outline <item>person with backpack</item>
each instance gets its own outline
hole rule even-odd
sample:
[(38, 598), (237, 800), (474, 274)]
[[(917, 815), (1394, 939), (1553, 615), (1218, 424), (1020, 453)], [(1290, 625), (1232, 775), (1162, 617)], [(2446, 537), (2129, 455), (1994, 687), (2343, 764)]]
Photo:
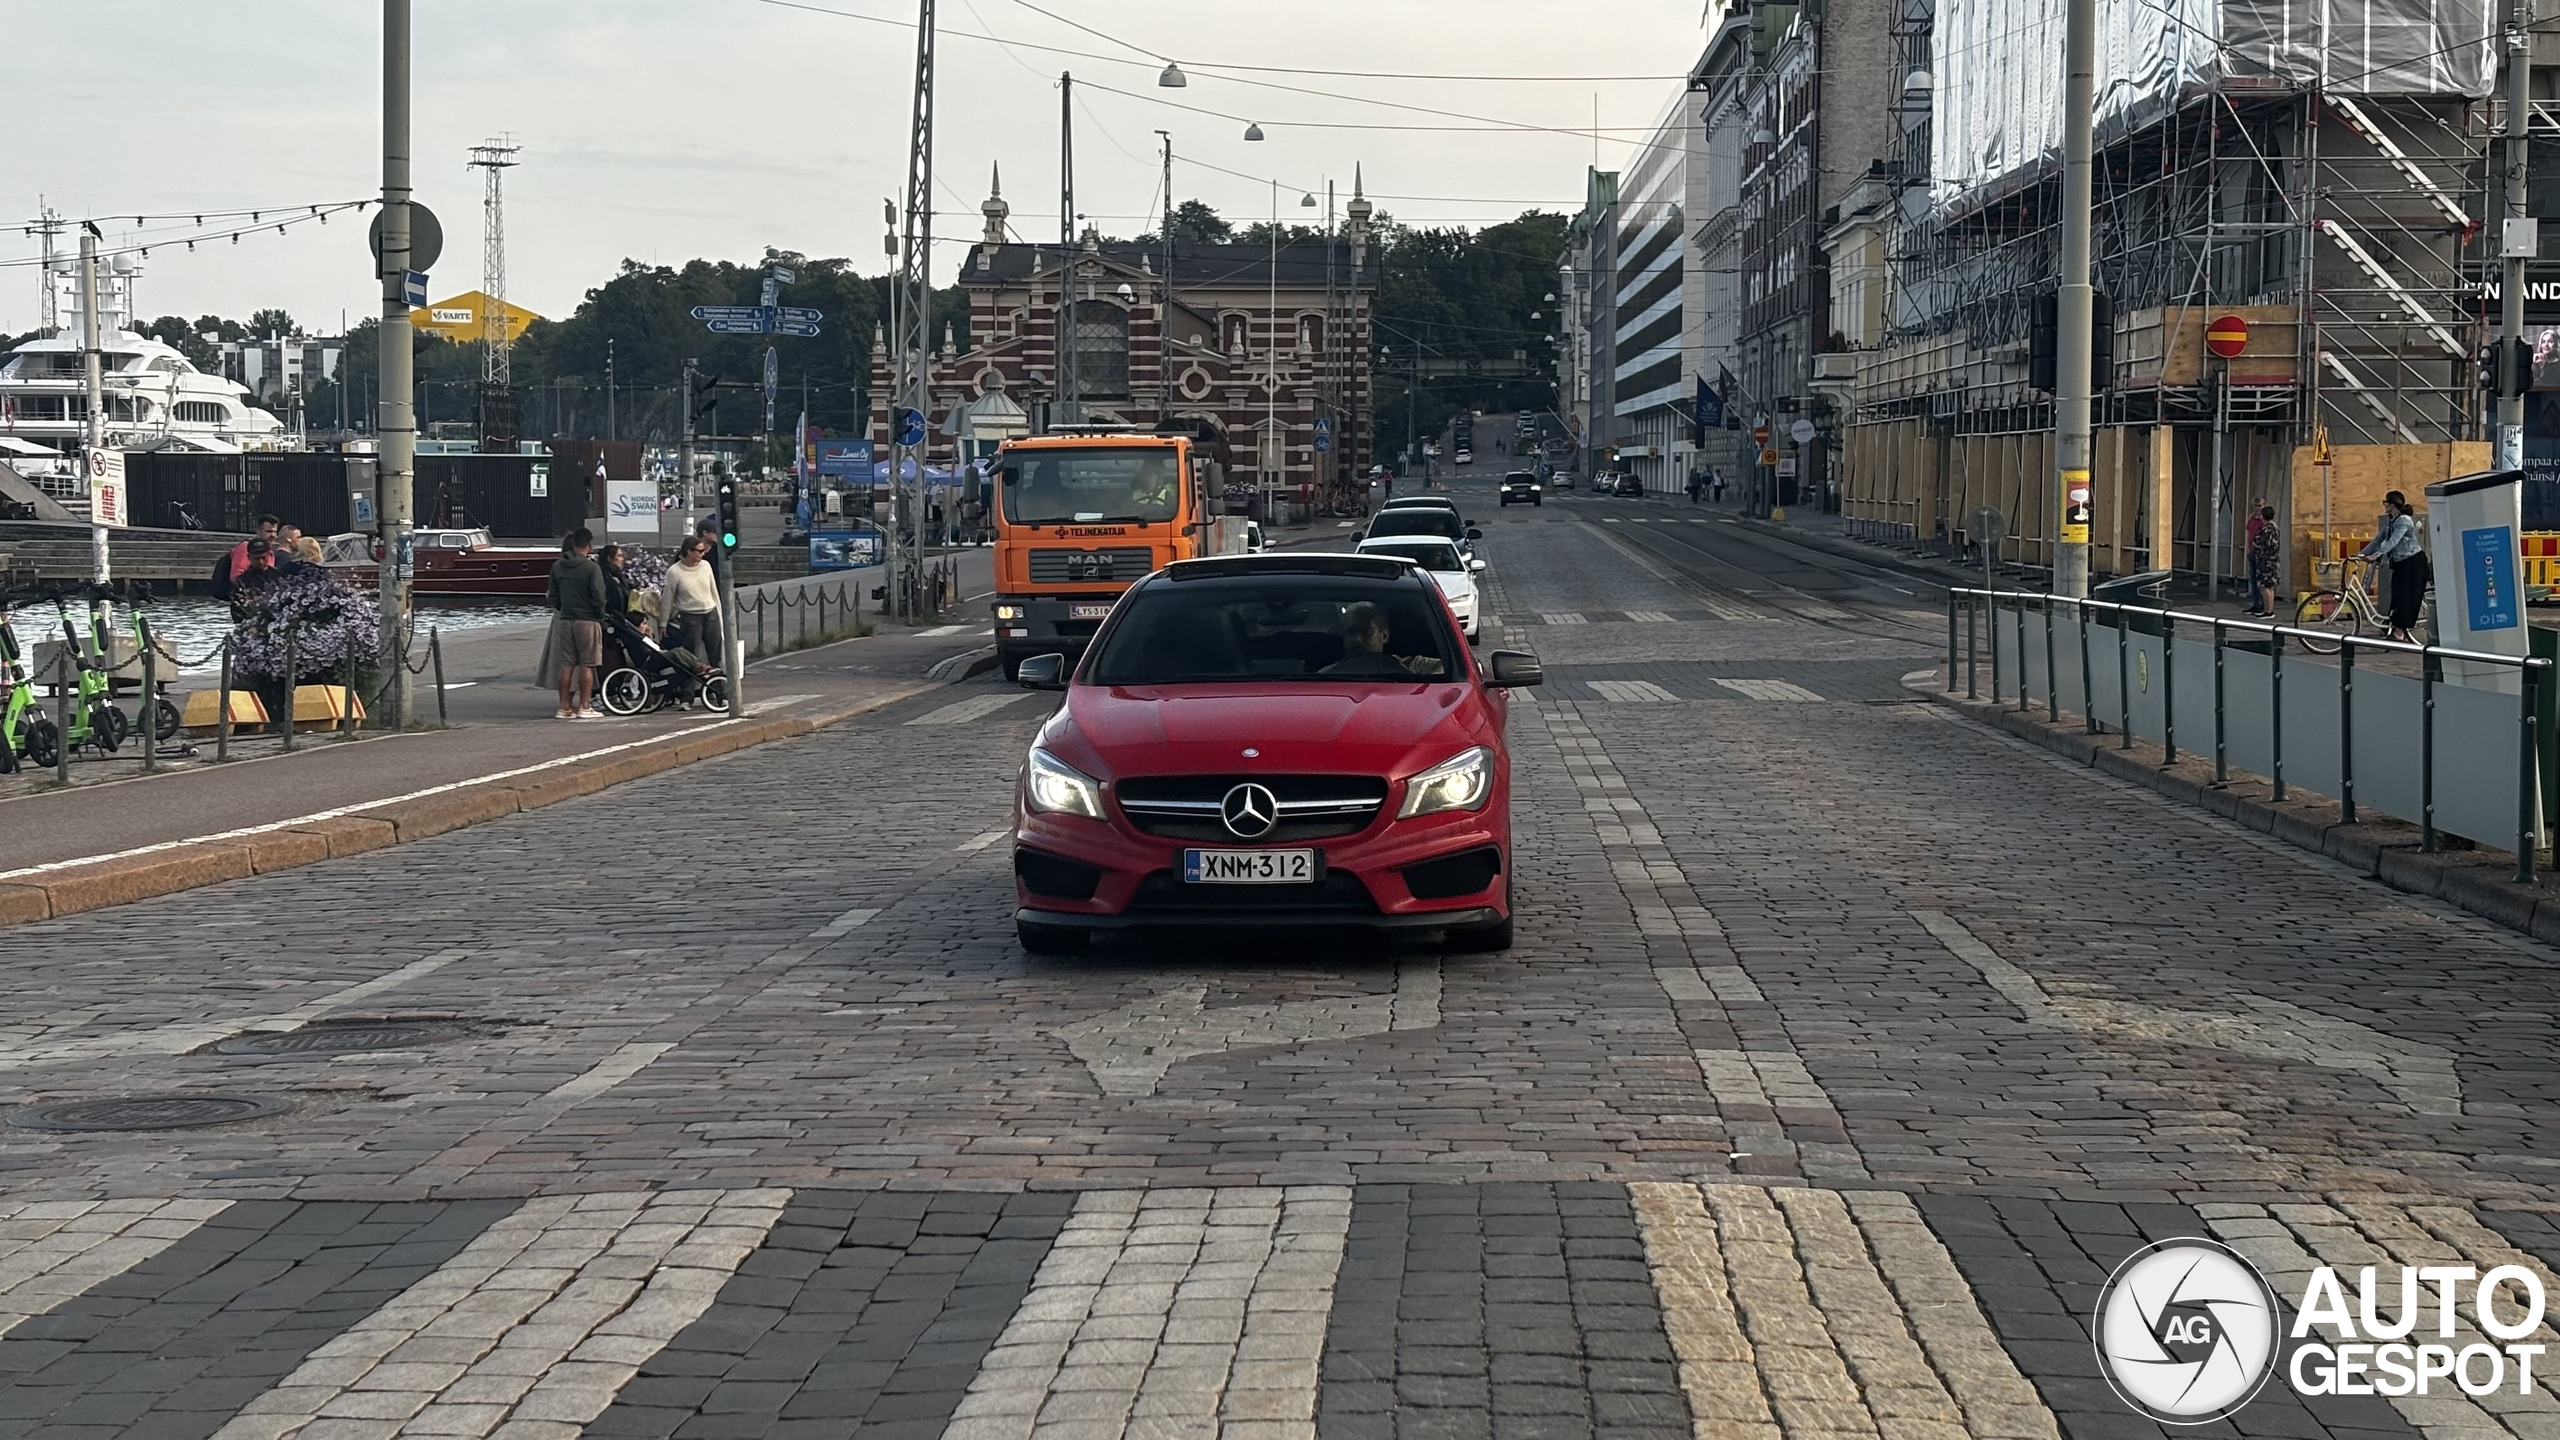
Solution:
[(261, 543), (272, 553), (277, 543), (282, 524), (278, 516), (268, 513), (258, 516), (256, 534), (234, 546), (217, 562), (209, 579), (209, 588), (215, 597), (230, 600), (241, 575), (251, 567), (251, 544)]

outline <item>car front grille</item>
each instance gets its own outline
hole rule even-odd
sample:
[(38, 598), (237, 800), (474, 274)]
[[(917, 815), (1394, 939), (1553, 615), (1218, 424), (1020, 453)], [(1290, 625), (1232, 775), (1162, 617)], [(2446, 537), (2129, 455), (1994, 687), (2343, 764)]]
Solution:
[(1028, 556), (1028, 579), (1034, 583), (1085, 583), (1107, 581), (1132, 582), (1154, 569), (1152, 550), (1144, 545), (1094, 549), (1034, 548)]
[(1276, 845), (1357, 834), (1371, 825), (1387, 796), (1387, 782), (1378, 776), (1230, 776), (1152, 777), (1119, 781), (1113, 789), (1123, 812), (1134, 826), (1146, 834), (1207, 844), (1237, 844), (1240, 839), (1226, 828), (1220, 815), (1224, 797), (1235, 785), (1252, 781), (1270, 789), (1279, 805), (1280, 819), (1270, 832), (1242, 843)]

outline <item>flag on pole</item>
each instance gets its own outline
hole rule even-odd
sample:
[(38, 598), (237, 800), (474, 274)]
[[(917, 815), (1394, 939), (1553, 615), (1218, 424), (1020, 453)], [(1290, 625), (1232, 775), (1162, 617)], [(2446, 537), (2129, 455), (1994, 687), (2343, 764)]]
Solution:
[(811, 511), (809, 478), (811, 474), (808, 417), (805, 407), (800, 413), (796, 422), (792, 468), (796, 498), (796, 514), (800, 527), (805, 530), (809, 523)]

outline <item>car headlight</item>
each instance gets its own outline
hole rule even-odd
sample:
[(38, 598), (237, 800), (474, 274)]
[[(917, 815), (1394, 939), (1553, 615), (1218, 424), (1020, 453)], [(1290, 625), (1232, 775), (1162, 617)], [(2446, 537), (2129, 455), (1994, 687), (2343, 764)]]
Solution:
[(1098, 782), (1073, 768), (1042, 749), (1034, 748), (1029, 753), (1024, 779), (1025, 806), (1032, 812), (1076, 814), (1099, 820), (1104, 819)]
[(994, 615), (996, 619), (1004, 621), (1022, 620), (1025, 616), (1025, 607), (1020, 605), (1000, 604), (994, 607)]
[(1424, 771), (1408, 780), (1405, 798), (1396, 818), (1401, 819), (1453, 810), (1474, 810), (1482, 808), (1489, 797), (1494, 771), (1493, 752), (1487, 747), (1474, 747)]

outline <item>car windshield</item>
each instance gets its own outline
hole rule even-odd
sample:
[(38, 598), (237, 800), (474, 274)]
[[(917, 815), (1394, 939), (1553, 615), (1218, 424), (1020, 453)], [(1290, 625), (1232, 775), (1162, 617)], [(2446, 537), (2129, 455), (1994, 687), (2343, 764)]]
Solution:
[(1152, 584), (1129, 596), (1097, 644), (1082, 680), (1089, 685), (1130, 686), (1287, 680), (1431, 683), (1466, 674), (1437, 596), (1408, 584), (1357, 576), (1302, 575), (1220, 578)]
[(1175, 449), (1168, 447), (1121, 449), (1097, 448), (1031, 452), (1009, 458), (1007, 468), (1016, 477), (1003, 487), (1004, 518), (1014, 524), (1166, 522), (1176, 517), (1181, 486)]
[(1363, 546), (1362, 553), (1384, 554), (1413, 561), (1423, 569), (1435, 571), (1459, 571), (1465, 568), (1464, 563), (1453, 545), (1436, 541), (1413, 540)]
[(1463, 533), (1459, 518), (1449, 511), (1432, 509), (1384, 510), (1371, 521), (1368, 533), (1371, 537), (1398, 536), (1437, 536), (1454, 541)]

